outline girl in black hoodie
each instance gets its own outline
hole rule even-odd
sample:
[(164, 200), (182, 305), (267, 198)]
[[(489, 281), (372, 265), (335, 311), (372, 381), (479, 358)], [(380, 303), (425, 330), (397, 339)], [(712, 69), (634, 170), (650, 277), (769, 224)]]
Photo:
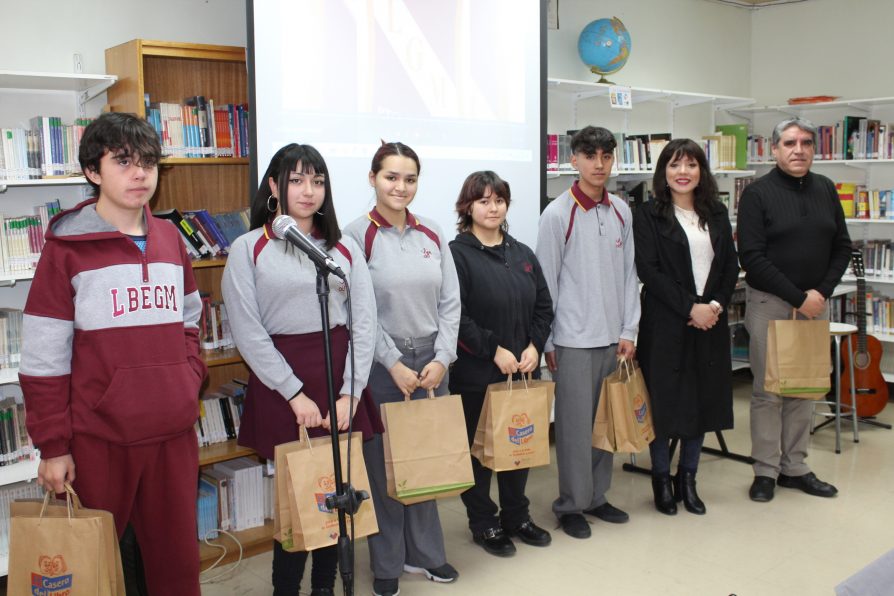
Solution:
[[(462, 310), (457, 351), (458, 356), (450, 375), (450, 392), (461, 393), (470, 445), (473, 441), (488, 384), (506, 381), (507, 376), (539, 372), (540, 356), (550, 332), (553, 312), (549, 291), (534, 251), (507, 234), (506, 216), (510, 201), (510, 186), (492, 171), (482, 171), (468, 175), (456, 203), (458, 236), (450, 244), (460, 284)], [(516, 535), (527, 544), (546, 547), (551, 541), (550, 533), (534, 524), (529, 515), (529, 499), (524, 495), (528, 469), (497, 472), (500, 509), (489, 496), (492, 471), (473, 458), (475, 485), (461, 495), (466, 508), (474, 541), (490, 553), (499, 556), (512, 556), (516, 551), (510, 536)]]

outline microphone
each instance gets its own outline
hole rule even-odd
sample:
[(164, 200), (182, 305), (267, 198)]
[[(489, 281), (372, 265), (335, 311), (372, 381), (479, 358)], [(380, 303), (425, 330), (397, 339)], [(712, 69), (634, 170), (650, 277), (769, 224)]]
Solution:
[(298, 248), (310, 258), (318, 268), (325, 269), (345, 281), (346, 275), (334, 260), (325, 252), (319, 248), (299, 230), (294, 219), (287, 215), (279, 215), (274, 220), (272, 225), (274, 233), (277, 238), (285, 240)]

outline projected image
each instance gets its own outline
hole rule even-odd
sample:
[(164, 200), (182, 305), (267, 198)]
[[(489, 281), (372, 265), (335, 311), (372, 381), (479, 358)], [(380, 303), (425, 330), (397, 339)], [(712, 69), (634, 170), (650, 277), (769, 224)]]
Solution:
[[(515, 227), (521, 241), (535, 242), (540, 180), (540, 0), (255, 0), (253, 47), (257, 125), (258, 163), (265, 164), (276, 149), (292, 141), (312, 144), (321, 151), (330, 167), (334, 195), (340, 218), (347, 221), (371, 207), (371, 195), (367, 179), (370, 158), (382, 140), (404, 142), (415, 149), (423, 162), (419, 196), (413, 206), (436, 217), (446, 231), (452, 230), (456, 219), (451, 209), (463, 179), (473, 170), (494, 169), (513, 186), (513, 199), (533, 206), (527, 233)], [(522, 207), (509, 216), (520, 218), (527, 212)]]

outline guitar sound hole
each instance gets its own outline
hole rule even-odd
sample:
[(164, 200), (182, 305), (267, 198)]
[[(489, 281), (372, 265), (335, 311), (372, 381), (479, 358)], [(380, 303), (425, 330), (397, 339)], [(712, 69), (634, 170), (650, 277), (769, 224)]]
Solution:
[(869, 367), (870, 363), (870, 354), (867, 352), (857, 352), (854, 356), (854, 366), (859, 369), (863, 370)]

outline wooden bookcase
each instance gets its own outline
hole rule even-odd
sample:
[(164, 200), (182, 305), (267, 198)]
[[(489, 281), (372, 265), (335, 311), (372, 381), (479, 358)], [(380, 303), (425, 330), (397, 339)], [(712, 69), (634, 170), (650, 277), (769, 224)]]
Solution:
[[(218, 104), (247, 102), (248, 86), (245, 49), (241, 47), (171, 42), (137, 39), (105, 50), (106, 73), (117, 75), (119, 81), (107, 92), (110, 111), (135, 113), (145, 119), (147, 101), (181, 103), (187, 97), (203, 95)], [(249, 188), (249, 160), (245, 158), (164, 158), (161, 163), (158, 191), (150, 204), (152, 211), (173, 208), (183, 210), (205, 208), (212, 214), (248, 208), (253, 190)], [(214, 388), (234, 378), (247, 378), (248, 370), (237, 350), (205, 352), (204, 357), (209, 369), (209, 378), (205, 388)], [(221, 300), (220, 285), (225, 259), (206, 259), (192, 262), (198, 286), (215, 300)], [(254, 454), (252, 450), (240, 447), (233, 441), (200, 448), (200, 466)], [(272, 547), (272, 524), (268, 522), (265, 526), (236, 533), (248, 557)], [(201, 554), (203, 569), (215, 560), (221, 552), (202, 545)], [(239, 551), (230, 540), (222, 540), (228, 551), (225, 562), (235, 559)]]

